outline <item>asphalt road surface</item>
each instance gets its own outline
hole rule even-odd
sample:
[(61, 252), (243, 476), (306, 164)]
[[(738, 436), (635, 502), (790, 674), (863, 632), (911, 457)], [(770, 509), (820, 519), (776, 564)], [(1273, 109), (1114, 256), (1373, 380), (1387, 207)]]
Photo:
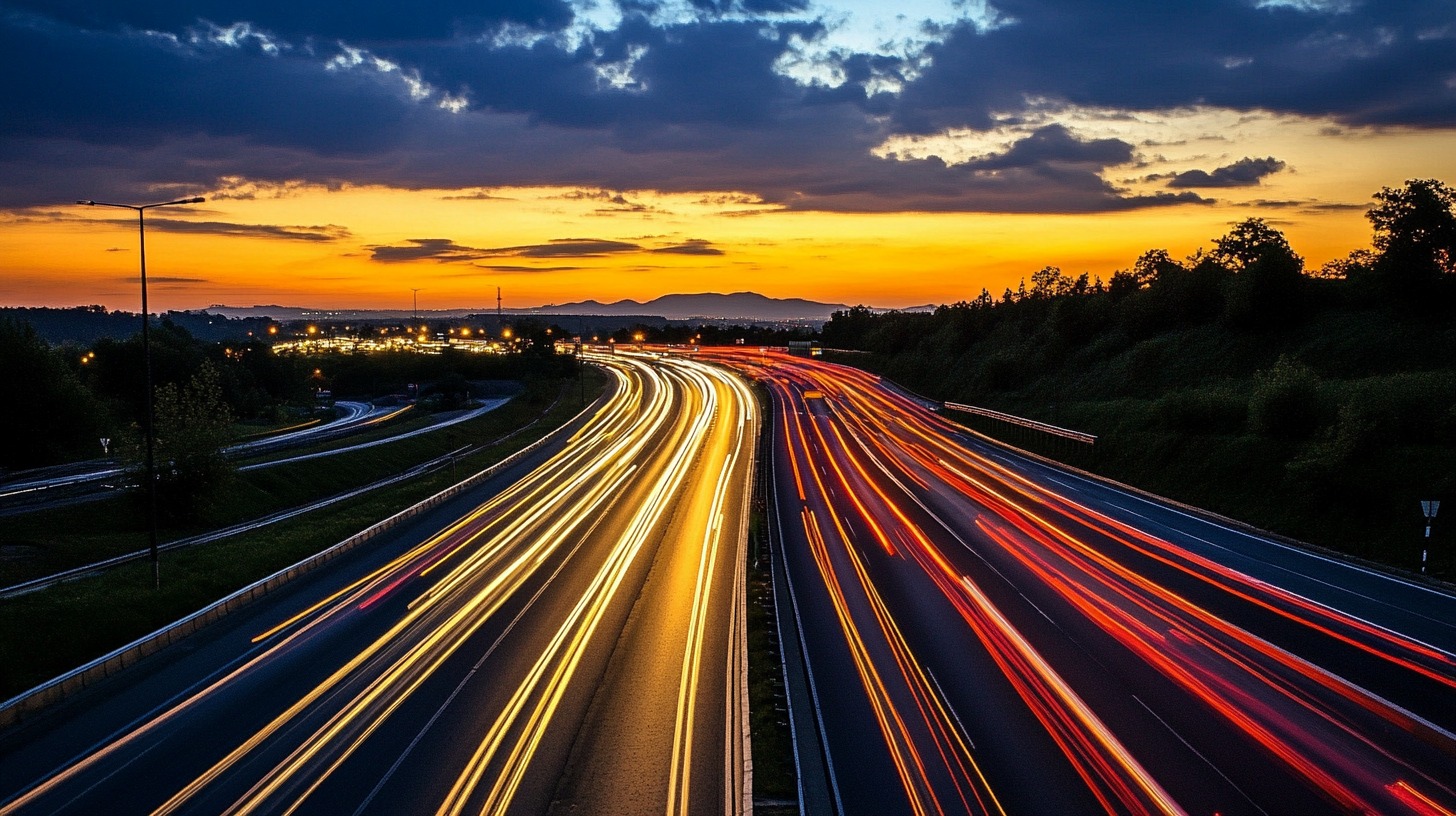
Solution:
[(762, 379), (774, 395), (773, 458), (779, 622), (790, 660), (790, 695), (806, 812), (858, 814), (941, 813), (1451, 814), (1456, 811), (1456, 599), (1447, 591), (1289, 545), (995, 448), (855, 370), (755, 349), (709, 355)]
[(51, 712), (0, 737), (0, 814), (12, 813), (719, 813), (741, 811), (749, 792), (743, 673), (743, 532), (757, 421), (751, 396), (737, 377), (690, 361), (653, 361), (613, 357), (600, 359), (615, 381), (615, 393), (566, 443), (487, 485), (468, 501), (446, 505), (359, 556), (310, 577)]

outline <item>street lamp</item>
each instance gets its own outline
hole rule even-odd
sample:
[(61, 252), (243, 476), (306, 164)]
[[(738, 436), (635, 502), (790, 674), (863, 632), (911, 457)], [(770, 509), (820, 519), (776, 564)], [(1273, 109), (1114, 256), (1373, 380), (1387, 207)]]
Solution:
[(144, 214), (146, 210), (160, 207), (201, 203), (205, 201), (203, 196), (142, 205), (121, 204), (89, 200), (78, 200), (76, 204), (129, 209), (138, 214), (142, 326), (142, 338), (144, 359), (146, 420), (145, 435), (145, 475), (147, 487), (149, 550), (154, 580), (154, 588), (160, 589), (159, 555), (157, 537), (157, 513), (153, 378), (149, 339), (149, 318), (145, 250), (145, 233)]

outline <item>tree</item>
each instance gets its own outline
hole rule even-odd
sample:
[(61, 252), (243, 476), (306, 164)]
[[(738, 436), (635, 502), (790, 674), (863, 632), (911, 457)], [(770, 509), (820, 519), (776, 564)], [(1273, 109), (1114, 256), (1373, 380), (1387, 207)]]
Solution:
[(1032, 275), (1032, 287), (1030, 296), (1035, 299), (1046, 299), (1063, 296), (1072, 292), (1075, 284), (1073, 280), (1062, 273), (1060, 269), (1054, 266), (1047, 266)]
[(1456, 275), (1456, 191), (1436, 179), (1409, 180), (1402, 189), (1384, 188), (1374, 196), (1377, 203), (1365, 214), (1375, 230), (1373, 243), (1379, 254), (1370, 271), (1374, 283), (1387, 293), (1407, 298), (1422, 298), (1444, 277)]
[(1346, 257), (1333, 259), (1325, 263), (1312, 277), (1327, 280), (1344, 280), (1355, 279), (1367, 274), (1373, 266), (1376, 257), (1374, 253), (1366, 249), (1357, 249), (1350, 252)]
[(1255, 386), (1250, 398), (1248, 421), (1254, 433), (1273, 438), (1290, 439), (1307, 439), (1320, 424), (1319, 405), (1319, 377), (1309, 367), (1286, 356), (1281, 356), (1272, 368), (1256, 373)]
[(155, 398), (157, 483), (159, 511), (177, 521), (190, 522), (205, 517), (213, 500), (234, 471), (223, 452), (231, 432), (232, 414), (224, 399), (218, 371), (210, 362), (204, 362), (185, 385), (169, 383), (156, 389)]
[(111, 435), (105, 431), (107, 424), (104, 409), (57, 352), (40, 339), (29, 324), (0, 319), (0, 381), (6, 384), (10, 392), (0, 404), (0, 467), (36, 467), (73, 459), (98, 457), (104, 453), (98, 438)]
[(830, 319), (822, 328), (822, 340), (824, 345), (832, 348), (855, 349), (864, 350), (866, 338), (875, 324), (875, 314), (870, 307), (863, 305), (856, 305), (847, 310), (837, 311), (832, 314)]
[(1303, 288), (1303, 259), (1295, 254), (1282, 233), (1260, 218), (1249, 218), (1236, 225), (1224, 236), (1215, 240), (1215, 248), (1208, 257), (1234, 273), (1227, 285), (1224, 315), (1232, 322), (1254, 328), (1271, 328), (1300, 319)]
[(1214, 240), (1215, 248), (1210, 254), (1213, 259), (1236, 273), (1243, 272), (1266, 257), (1272, 255), (1277, 256), (1281, 266), (1288, 267), (1291, 259), (1302, 269), (1303, 261), (1293, 251), (1283, 234), (1261, 218), (1249, 218), (1237, 224), (1224, 236)]

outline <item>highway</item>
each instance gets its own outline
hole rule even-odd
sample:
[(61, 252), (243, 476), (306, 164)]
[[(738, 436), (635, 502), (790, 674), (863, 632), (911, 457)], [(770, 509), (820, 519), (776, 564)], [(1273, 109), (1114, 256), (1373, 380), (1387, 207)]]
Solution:
[[(126, 470), (112, 458), (74, 463), (9, 474), (0, 479), (0, 516), (27, 513), (98, 500), (110, 496), (119, 483), (127, 480)], [(360, 432), (393, 419), (409, 411), (413, 406), (375, 406), (365, 402), (338, 401), (338, 417), (328, 422), (311, 424), (265, 437), (228, 446), (222, 450), (228, 457), (249, 458), (284, 449), (322, 443)], [(298, 460), (332, 455), (433, 431), (473, 418), (504, 404), (509, 399), (493, 399), (470, 411), (441, 413), (430, 425), (369, 443), (292, 458), (244, 465), (239, 470), (254, 470)]]
[(695, 363), (606, 356), (597, 359), (615, 381), (613, 396), (560, 448), (487, 484), (486, 494), (429, 514), (360, 557), (234, 615), (184, 648), (169, 650), (9, 734), (0, 734), (0, 814), (25, 813), (669, 813), (731, 813), (744, 811), (750, 789), (743, 658), (745, 508), (759, 418), (744, 382), (720, 369)]
[(766, 350), (705, 351), (699, 356), (744, 370), (764, 382), (773, 395), (772, 450), (776, 590), (805, 812), (857, 814), (936, 813), (1452, 814), (1456, 800), (1456, 595), (1288, 544), (990, 446), (860, 371)]

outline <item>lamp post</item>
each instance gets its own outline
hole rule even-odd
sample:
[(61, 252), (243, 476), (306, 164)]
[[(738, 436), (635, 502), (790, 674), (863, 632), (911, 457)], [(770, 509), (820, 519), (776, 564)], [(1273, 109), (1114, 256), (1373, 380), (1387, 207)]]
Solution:
[(146, 210), (160, 207), (201, 203), (205, 201), (201, 196), (143, 205), (122, 204), (88, 200), (77, 200), (79, 205), (111, 207), (134, 210), (138, 216), (143, 353), (144, 357), (146, 422), (145, 433), (145, 475), (147, 490), (149, 551), (154, 580), (154, 588), (160, 589), (159, 558), (157, 536), (157, 513), (153, 378), (149, 341), (149, 318), (145, 250), (145, 231), (144, 214)]

